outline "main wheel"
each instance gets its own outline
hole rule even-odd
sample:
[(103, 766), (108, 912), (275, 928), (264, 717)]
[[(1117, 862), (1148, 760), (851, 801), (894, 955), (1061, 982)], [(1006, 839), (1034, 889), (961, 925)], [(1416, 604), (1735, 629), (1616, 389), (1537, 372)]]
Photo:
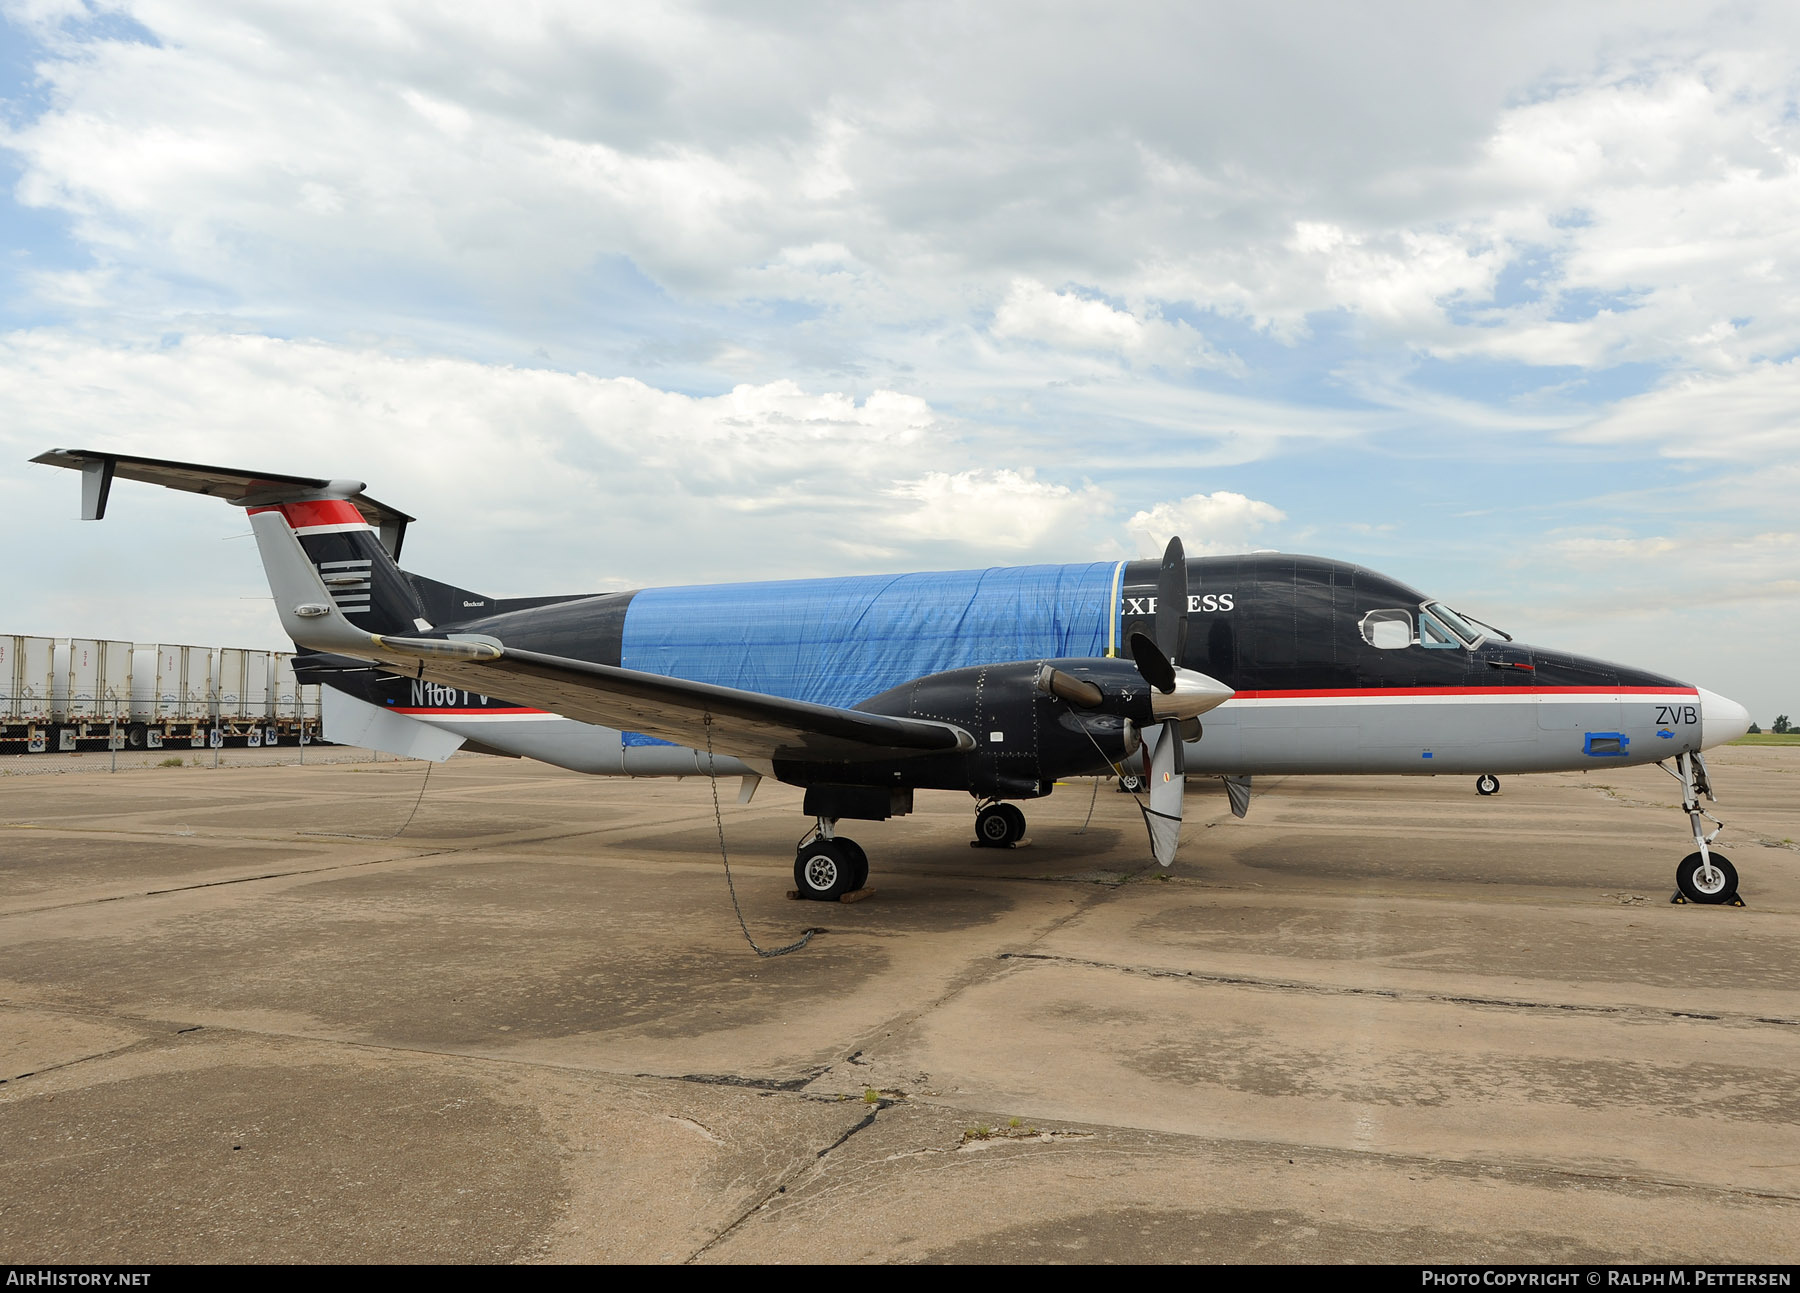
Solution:
[(794, 870), (799, 897), (824, 901), (834, 901), (840, 896), (858, 887), (856, 857), (862, 851), (850, 841), (842, 839), (827, 840), (816, 839), (798, 850)]
[[(977, 843), (987, 847), (1005, 847), (1015, 839), (1013, 821), (1007, 810), (1009, 805), (998, 803), (985, 806), (978, 812), (975, 825)], [(1022, 813), (1019, 820), (1023, 822)]]
[(1013, 844), (1023, 839), (1027, 826), (1025, 815), (1014, 803), (1002, 803), (997, 806), (999, 811), (1004, 814), (1011, 827), (1006, 844)]
[(869, 862), (865, 851), (855, 841), (839, 836), (835, 842), (845, 849), (849, 855), (849, 865), (851, 869), (849, 893), (866, 888), (869, 873)]
[(1477, 778), (1476, 785), (1478, 793), (1483, 796), (1489, 796), (1498, 792), (1499, 786), (1498, 778), (1491, 774), (1483, 774)]
[(1690, 903), (1716, 905), (1730, 902), (1737, 895), (1738, 877), (1734, 867), (1727, 858), (1716, 852), (1710, 853), (1711, 871), (1704, 870), (1701, 853), (1695, 852), (1684, 858), (1677, 868), (1676, 881), (1680, 892)]
[(1117, 792), (1135, 794), (1141, 792), (1145, 786), (1145, 779), (1143, 775), (1138, 773), (1124, 773), (1119, 776), (1117, 783)]

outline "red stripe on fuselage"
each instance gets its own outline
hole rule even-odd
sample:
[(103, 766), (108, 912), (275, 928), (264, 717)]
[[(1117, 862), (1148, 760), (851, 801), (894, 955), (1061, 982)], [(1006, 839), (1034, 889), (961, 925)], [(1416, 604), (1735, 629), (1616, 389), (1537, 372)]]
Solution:
[(352, 503), (344, 500), (320, 500), (314, 501), (289, 503), (247, 509), (250, 514), (274, 511), (281, 513), (294, 530), (327, 525), (360, 525), (368, 523)]
[(1332, 688), (1285, 690), (1238, 690), (1231, 699), (1331, 699), (1335, 698), (1443, 696), (1518, 696), (1525, 699), (1545, 696), (1683, 695), (1697, 696), (1697, 688), (1679, 686), (1657, 687), (1557, 687), (1553, 686), (1469, 687), (1422, 687), (1404, 688)]
[(526, 707), (409, 707), (387, 706), (391, 712), (406, 714), (451, 715), (532, 715), (549, 713), (550, 711)]

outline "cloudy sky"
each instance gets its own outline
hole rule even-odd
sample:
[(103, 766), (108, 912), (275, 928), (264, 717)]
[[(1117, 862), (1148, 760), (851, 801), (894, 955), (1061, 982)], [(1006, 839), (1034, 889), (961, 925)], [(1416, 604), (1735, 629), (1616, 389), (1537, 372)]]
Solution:
[(408, 565), (494, 595), (1151, 554), (1176, 530), (1194, 553), (1277, 547), (1363, 561), (1534, 640), (1663, 669), (1746, 702), (1759, 720), (1800, 711), (1800, 110), (1800, 10), (1776, 4), (1621, 4), (676, 4), (1, 0), (0, 535), (9, 549), (6, 631), (281, 646), (242, 514), (203, 500), (122, 484), (105, 525), (77, 523), (75, 478), (23, 460), (58, 445), (367, 480), (371, 494), (416, 514)]

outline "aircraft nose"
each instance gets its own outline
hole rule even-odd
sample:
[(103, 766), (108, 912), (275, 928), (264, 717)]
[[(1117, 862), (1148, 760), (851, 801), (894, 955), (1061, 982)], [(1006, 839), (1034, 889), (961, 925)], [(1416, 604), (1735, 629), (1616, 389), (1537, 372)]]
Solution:
[(1698, 693), (1701, 704), (1701, 744), (1703, 749), (1727, 742), (1745, 734), (1752, 722), (1748, 711), (1741, 704), (1700, 687)]

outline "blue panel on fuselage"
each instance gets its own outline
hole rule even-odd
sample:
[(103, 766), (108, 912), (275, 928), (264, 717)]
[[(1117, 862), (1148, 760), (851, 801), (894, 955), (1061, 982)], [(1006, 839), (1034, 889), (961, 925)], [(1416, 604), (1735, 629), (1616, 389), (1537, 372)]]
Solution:
[(1039, 658), (1101, 656), (1106, 651), (1115, 562), (651, 589), (636, 593), (624, 618), (621, 663), (627, 668), (844, 708), (920, 676), (957, 667)]

